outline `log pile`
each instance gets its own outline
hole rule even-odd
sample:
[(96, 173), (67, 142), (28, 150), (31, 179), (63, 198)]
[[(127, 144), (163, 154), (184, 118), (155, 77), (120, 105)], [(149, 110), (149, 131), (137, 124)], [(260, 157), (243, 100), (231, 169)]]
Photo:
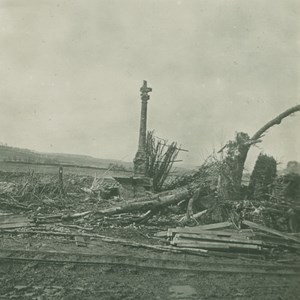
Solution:
[(235, 228), (234, 224), (230, 222), (224, 222), (206, 225), (191, 227), (182, 227), (170, 228), (166, 231), (156, 233), (155, 236), (159, 238), (163, 238), (167, 243), (180, 249), (193, 250), (199, 250), (217, 252), (249, 255), (253, 256), (258, 255), (266, 257), (277, 255), (281, 253), (290, 252), (300, 252), (300, 236), (285, 233), (254, 223), (250, 221), (244, 220), (241, 225), (244, 229)]

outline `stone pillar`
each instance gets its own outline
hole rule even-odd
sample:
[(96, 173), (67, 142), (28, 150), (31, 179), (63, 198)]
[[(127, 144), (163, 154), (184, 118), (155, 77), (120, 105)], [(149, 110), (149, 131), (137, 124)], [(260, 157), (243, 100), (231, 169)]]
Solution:
[(141, 107), (140, 127), (139, 134), (139, 139), (138, 150), (135, 157), (134, 162), (134, 174), (137, 175), (146, 175), (146, 145), (147, 123), (147, 103), (150, 98), (151, 97), (147, 94), (153, 90), (147, 86), (147, 81), (144, 80), (143, 85), (140, 90), (141, 94), (141, 102), (142, 100)]

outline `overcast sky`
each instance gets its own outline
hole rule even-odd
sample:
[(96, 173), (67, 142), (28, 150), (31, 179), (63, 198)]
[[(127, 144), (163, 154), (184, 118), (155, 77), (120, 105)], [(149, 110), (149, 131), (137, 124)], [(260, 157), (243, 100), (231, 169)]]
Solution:
[[(193, 1), (149, 0), (71, 0), (67, 1), (45, 0), (0, 0), (0, 141), (15, 146), (24, 147), (40, 151), (84, 154), (105, 158), (132, 160), (137, 148), (140, 111), (139, 89), (144, 78), (153, 89), (148, 106), (148, 129), (155, 129), (157, 136), (177, 141), (190, 152), (180, 155), (186, 164), (199, 165), (207, 155), (233, 137), (236, 131), (245, 131), (251, 135), (269, 120), (286, 109), (299, 103), (300, 2), (296, 0), (197, 0)], [(300, 114), (296, 114), (268, 132), (259, 149), (252, 150), (249, 162), (262, 150), (284, 163), (290, 160), (300, 160)]]

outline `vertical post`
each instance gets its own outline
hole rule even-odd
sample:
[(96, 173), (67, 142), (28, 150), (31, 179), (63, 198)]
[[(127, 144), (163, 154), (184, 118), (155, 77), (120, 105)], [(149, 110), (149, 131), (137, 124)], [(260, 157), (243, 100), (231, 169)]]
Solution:
[(63, 181), (63, 168), (61, 165), (59, 168), (59, 175), (58, 173), (59, 177), (59, 189), (62, 194), (64, 192)]
[(152, 88), (147, 87), (147, 81), (143, 80), (143, 85), (140, 89), (141, 95), (141, 113), (140, 122), (139, 139), (138, 150), (135, 157), (134, 162), (134, 174), (137, 175), (146, 175), (146, 144), (147, 122), (147, 103), (150, 98), (149, 94), (147, 93), (152, 92)]

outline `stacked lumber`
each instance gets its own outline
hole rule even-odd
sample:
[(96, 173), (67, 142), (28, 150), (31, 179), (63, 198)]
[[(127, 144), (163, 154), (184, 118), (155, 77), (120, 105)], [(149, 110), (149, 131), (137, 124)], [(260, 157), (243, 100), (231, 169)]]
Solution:
[(287, 251), (296, 252), (300, 250), (300, 239), (298, 236), (285, 233), (245, 220), (242, 223), (242, 227), (249, 227), (241, 230), (236, 229), (231, 222), (225, 222), (199, 226), (191, 227), (182, 227), (170, 228), (166, 231), (162, 232), (158, 232), (155, 236), (161, 238), (166, 238), (167, 243), (175, 247), (187, 249), (199, 249), (211, 251), (216, 251), (240, 253), (248, 253), (268, 255), (273, 254), (275, 249), (281, 252), (285, 252)]
[(23, 227), (27, 227), (34, 226), (34, 224), (30, 223), (30, 221), (26, 216), (9, 214), (0, 214), (0, 229), (10, 229)]

